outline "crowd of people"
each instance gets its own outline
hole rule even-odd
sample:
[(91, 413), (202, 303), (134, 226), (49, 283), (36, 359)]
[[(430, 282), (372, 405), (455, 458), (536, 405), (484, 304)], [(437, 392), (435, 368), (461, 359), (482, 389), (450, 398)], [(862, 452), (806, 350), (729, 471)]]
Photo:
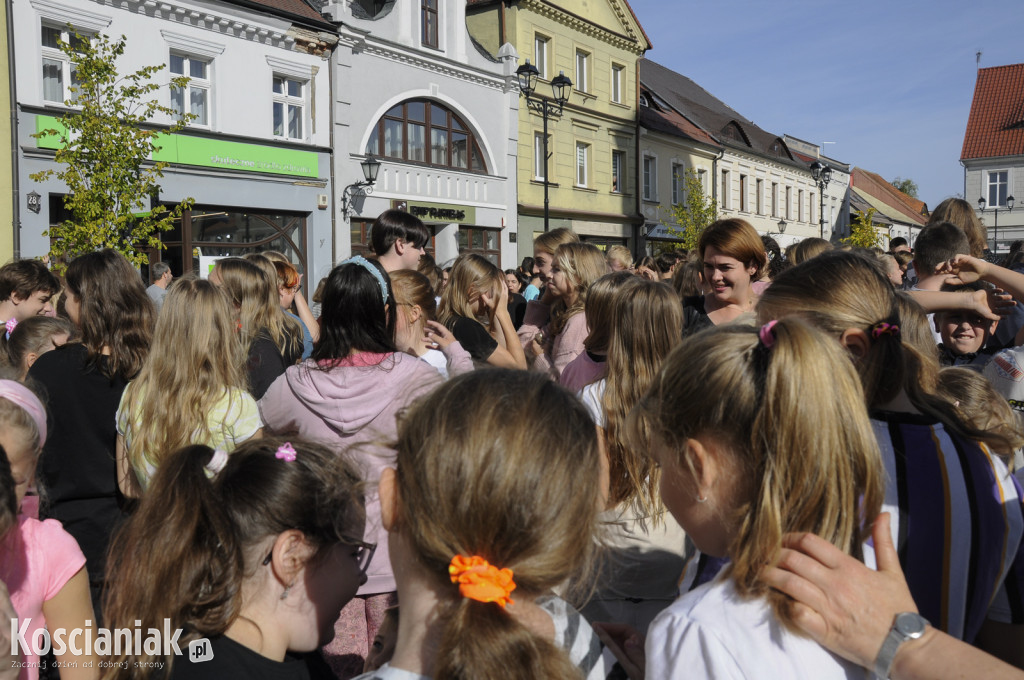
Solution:
[[(636, 262), (624, 246), (600, 249), (562, 228), (536, 236), (533, 257), (508, 271), (471, 252), (442, 269), (426, 252), (429, 230), (411, 214), (389, 209), (371, 227), (372, 253), (336, 264), (306, 303), (297, 266), (273, 251), (219, 260), (206, 280), (153, 265), (150, 288), (121, 254), (105, 249), (72, 259), (61, 280), (35, 259), (0, 267), (0, 378), (0, 616), (14, 622), (0, 627), (1, 678), (328, 678), (378, 680), (509, 678), (885, 678), (1024, 677), (1024, 494), (1021, 489), (1024, 393), (1024, 254), (997, 263), (974, 212), (953, 199), (939, 206), (912, 246), (895, 238), (886, 253), (807, 239), (785, 250), (738, 218), (707, 226), (694, 252), (668, 251)], [(44, 630), (83, 630), (83, 639), (120, 629), (181, 632), (179, 646), (205, 640), (209, 655), (176, 654), (167, 646), (34, 649)]]

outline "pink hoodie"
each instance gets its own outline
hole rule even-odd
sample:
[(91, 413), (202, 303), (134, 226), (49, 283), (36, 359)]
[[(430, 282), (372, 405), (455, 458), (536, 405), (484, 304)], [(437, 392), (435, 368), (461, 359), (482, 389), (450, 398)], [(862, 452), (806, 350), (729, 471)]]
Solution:
[(292, 434), (324, 444), (339, 451), (346, 450), (354, 462), (362, 466), (365, 480), (371, 486), (367, 491), (365, 540), (378, 545), (367, 575), (369, 580), (358, 591), (360, 595), (391, 592), (396, 589), (388, 554), (387, 533), (381, 525), (379, 500), (376, 488), (382, 469), (394, 465), (394, 452), (378, 445), (396, 439), (396, 414), (415, 400), (443, 382), (440, 374), (427, 363), (404, 353), (387, 354), (380, 364), (365, 366), (339, 366), (321, 371), (311, 359), (291, 367), (273, 383), (258, 404), (261, 415), (268, 431), (281, 435)]

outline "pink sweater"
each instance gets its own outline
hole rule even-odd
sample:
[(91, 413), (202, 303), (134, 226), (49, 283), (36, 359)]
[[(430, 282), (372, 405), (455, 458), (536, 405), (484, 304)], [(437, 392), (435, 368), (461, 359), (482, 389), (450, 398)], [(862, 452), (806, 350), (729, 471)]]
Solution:
[(588, 334), (586, 319), (583, 312), (576, 313), (566, 321), (560, 333), (553, 338), (548, 331), (550, 315), (549, 306), (537, 301), (530, 301), (527, 306), (524, 321), (518, 332), (519, 338), (529, 358), (529, 353), (526, 349), (536, 335), (543, 330), (545, 336), (544, 343), (544, 353), (533, 360), (532, 369), (546, 373), (555, 380), (559, 380), (562, 370), (584, 351), (584, 341)]

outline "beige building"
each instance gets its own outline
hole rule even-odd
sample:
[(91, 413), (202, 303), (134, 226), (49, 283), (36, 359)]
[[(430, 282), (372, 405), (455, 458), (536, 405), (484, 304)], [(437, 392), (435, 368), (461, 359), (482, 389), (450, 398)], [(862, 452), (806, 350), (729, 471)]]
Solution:
[[(585, 240), (601, 246), (620, 244), (634, 246), (639, 239), (642, 220), (638, 212), (637, 179), (637, 112), (638, 60), (652, 46), (626, 0), (565, 0), (557, 5), (541, 0), (468, 0), (467, 23), (472, 37), (495, 57), (506, 42), (513, 45), (522, 63), (527, 59), (540, 71), (535, 97), (552, 97), (550, 82), (562, 72), (574, 83), (564, 110), (548, 118), (549, 157), (547, 169), (549, 196), (549, 228), (570, 227)], [(532, 255), (532, 236), (544, 230), (544, 192), (545, 178), (543, 117), (522, 98), (519, 103), (518, 154), (519, 256)]]

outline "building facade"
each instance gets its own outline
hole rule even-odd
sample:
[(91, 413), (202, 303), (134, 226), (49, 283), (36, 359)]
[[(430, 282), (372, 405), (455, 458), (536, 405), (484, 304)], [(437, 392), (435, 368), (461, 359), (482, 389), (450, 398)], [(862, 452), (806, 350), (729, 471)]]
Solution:
[[(967, 201), (979, 207), (979, 215), (986, 226), (991, 250), (996, 253), (1006, 253), (1014, 241), (1024, 239), (1024, 207), (1009, 199), (1024, 200), (1024, 63), (979, 69), (960, 160), (964, 170), (964, 196)], [(984, 210), (979, 204), (984, 198)]]
[(532, 237), (544, 230), (544, 182), (549, 188), (549, 228), (570, 227), (584, 240), (602, 247), (615, 244), (636, 246), (642, 222), (637, 204), (637, 61), (651, 45), (626, 0), (569, 0), (556, 4), (542, 0), (469, 0), (467, 21), (472, 37), (492, 54), (498, 54), (506, 42), (513, 45), (522, 62), (527, 59), (540, 70), (535, 96), (551, 98), (550, 82), (562, 72), (574, 83), (563, 111), (549, 120), (548, 134), (549, 160), (545, 164), (543, 116), (523, 101), (518, 105), (518, 223), (520, 256), (532, 255)]
[(196, 271), (205, 274), (215, 258), (271, 249), (283, 251), (305, 272), (322, 271), (331, 265), (333, 228), (330, 207), (331, 148), (329, 54), (337, 38), (333, 26), (302, 0), (270, 0), (208, 3), (190, 0), (104, 2), (88, 0), (30, 0), (13, 4), (12, 31), (18, 56), (15, 85), (18, 123), (18, 167), (21, 255), (28, 257), (44, 255), (51, 245), (43, 232), (63, 219), (65, 186), (56, 179), (35, 183), (28, 175), (54, 167), (54, 139), (34, 139), (31, 134), (54, 126), (58, 116), (68, 111), (75, 69), (58, 48), (58, 39), (71, 40), (68, 24), (81, 35), (129, 36), (118, 67), (122, 74), (159, 63), (168, 66), (156, 76), (166, 84), (172, 74), (192, 77), (186, 89), (162, 88), (157, 95), (171, 108), (197, 116), (184, 131), (170, 137), (153, 159), (168, 161), (161, 184), (160, 202), (172, 204), (191, 197), (195, 205), (162, 238), (164, 249), (150, 256), (169, 263), (175, 276)]
[[(335, 239), (337, 259), (369, 251), (370, 227), (378, 214), (393, 207), (405, 209), (425, 221), (433, 235), (427, 249), (441, 266), (449, 263), (461, 252), (477, 252), (504, 269), (518, 265), (516, 211), (517, 94), (513, 91), (516, 56), (511, 46), (490, 55), (473, 41), (467, 29), (465, 2), (454, 0), (325, 3), (323, 13), (339, 25), (340, 41), (336, 54), (333, 106), (335, 113), (334, 146), (338, 224)], [(347, 187), (365, 180), (361, 165), (371, 154), (381, 163), (376, 183), (369, 187)]]

